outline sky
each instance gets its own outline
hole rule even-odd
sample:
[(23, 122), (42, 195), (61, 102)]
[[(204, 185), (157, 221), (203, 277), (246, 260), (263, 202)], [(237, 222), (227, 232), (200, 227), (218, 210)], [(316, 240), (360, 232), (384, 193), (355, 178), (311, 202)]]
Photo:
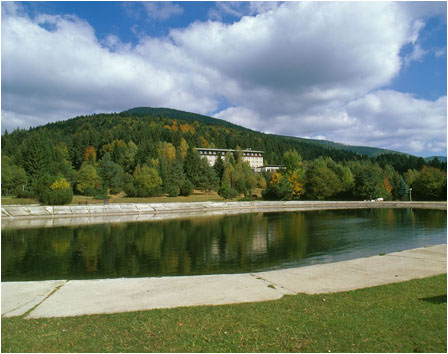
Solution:
[(447, 10), (444, 2), (13, 2), (2, 1), (1, 22), (1, 131), (32, 127), (77, 116), (103, 112), (118, 112), (138, 106), (165, 107), (213, 116), (257, 131), (308, 138), (329, 140), (346, 144), (379, 147), (422, 156), (446, 155), (447, 87)]

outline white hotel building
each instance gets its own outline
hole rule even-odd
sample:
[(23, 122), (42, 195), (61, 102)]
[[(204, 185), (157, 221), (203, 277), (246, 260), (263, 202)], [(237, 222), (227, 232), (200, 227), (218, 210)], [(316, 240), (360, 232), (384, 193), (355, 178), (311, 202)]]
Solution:
[[(213, 166), (220, 153), (222, 159), (224, 159), (227, 152), (233, 153), (237, 150), (230, 149), (225, 149), (203, 148), (195, 148), (199, 153), (201, 157), (206, 157), (209, 164)], [(242, 150), (243, 156), (243, 161), (248, 162), (251, 168), (255, 169), (263, 166), (264, 162), (263, 159), (264, 151), (259, 151), (248, 149)]]

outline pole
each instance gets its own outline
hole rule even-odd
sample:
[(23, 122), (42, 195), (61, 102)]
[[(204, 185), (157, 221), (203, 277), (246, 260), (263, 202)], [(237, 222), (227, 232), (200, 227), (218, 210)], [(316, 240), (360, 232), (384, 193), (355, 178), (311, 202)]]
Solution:
[(411, 191), (412, 193), (412, 188), (409, 188), (409, 194), (411, 203), (412, 201), (412, 196)]

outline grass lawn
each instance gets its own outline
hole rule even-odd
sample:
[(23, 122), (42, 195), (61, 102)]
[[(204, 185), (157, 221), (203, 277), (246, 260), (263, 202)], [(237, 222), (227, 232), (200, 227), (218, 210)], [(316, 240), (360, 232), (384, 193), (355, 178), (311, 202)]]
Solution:
[(280, 300), (258, 303), (216, 306), (205, 306), (104, 315), (96, 315), (66, 318), (27, 320), (20, 317), (2, 319), (2, 352), (327, 352), (447, 352), (447, 338), (446, 275), (429, 278), (335, 294), (286, 296)]
[[(118, 195), (114, 195), (110, 196), (109, 203), (157, 203), (180, 202), (194, 202), (217, 201), (224, 201), (224, 199), (217, 194), (217, 192), (210, 191), (205, 193), (200, 191), (195, 191), (191, 195), (186, 197), (182, 196), (174, 197), (162, 196), (158, 197), (138, 198), (131, 198)], [(2, 205), (20, 204), (40, 204), (36, 199), (27, 198), (3, 197), (2, 195), (1, 202)], [(76, 205), (88, 203), (89, 204), (104, 204), (104, 199), (95, 199), (91, 197), (79, 195), (74, 195), (71, 205)], [(238, 201), (238, 198), (234, 199)]]

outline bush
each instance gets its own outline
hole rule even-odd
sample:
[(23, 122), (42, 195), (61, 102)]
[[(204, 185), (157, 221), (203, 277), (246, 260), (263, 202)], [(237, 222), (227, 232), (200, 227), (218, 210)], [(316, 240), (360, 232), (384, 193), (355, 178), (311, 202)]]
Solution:
[(45, 190), (39, 197), (39, 202), (48, 205), (61, 205), (68, 204), (72, 201), (73, 197), (73, 193), (72, 190), (68, 189), (64, 190), (58, 189), (54, 190)]
[(87, 188), (85, 189), (84, 190), (84, 195), (93, 197), (97, 195), (100, 195), (106, 193), (106, 190), (103, 188)]
[(123, 188), (125, 193), (126, 193), (127, 197), (136, 197), (137, 195), (137, 190), (134, 185), (133, 183), (126, 183)]
[(149, 189), (142, 187), (137, 187), (136, 190), (137, 191), (136, 196), (139, 197), (152, 197), (159, 196), (162, 194), (162, 190), (161, 186), (157, 186), (150, 189)]
[(166, 191), (167, 192), (169, 197), (174, 197), (178, 196), (180, 191), (178, 187), (171, 185), (169, 186), (167, 186)]
[(183, 196), (188, 196), (192, 194), (194, 187), (194, 186), (189, 179), (185, 178), (184, 182), (181, 187), (180, 190), (180, 195)]
[(34, 198), (35, 194), (32, 191), (28, 190), (20, 190), (20, 188), (17, 192), (17, 198)]
[(240, 194), (234, 189), (230, 187), (224, 186), (225, 187), (221, 187), (218, 191), (218, 193), (222, 198), (226, 199), (230, 199), (234, 198)]

